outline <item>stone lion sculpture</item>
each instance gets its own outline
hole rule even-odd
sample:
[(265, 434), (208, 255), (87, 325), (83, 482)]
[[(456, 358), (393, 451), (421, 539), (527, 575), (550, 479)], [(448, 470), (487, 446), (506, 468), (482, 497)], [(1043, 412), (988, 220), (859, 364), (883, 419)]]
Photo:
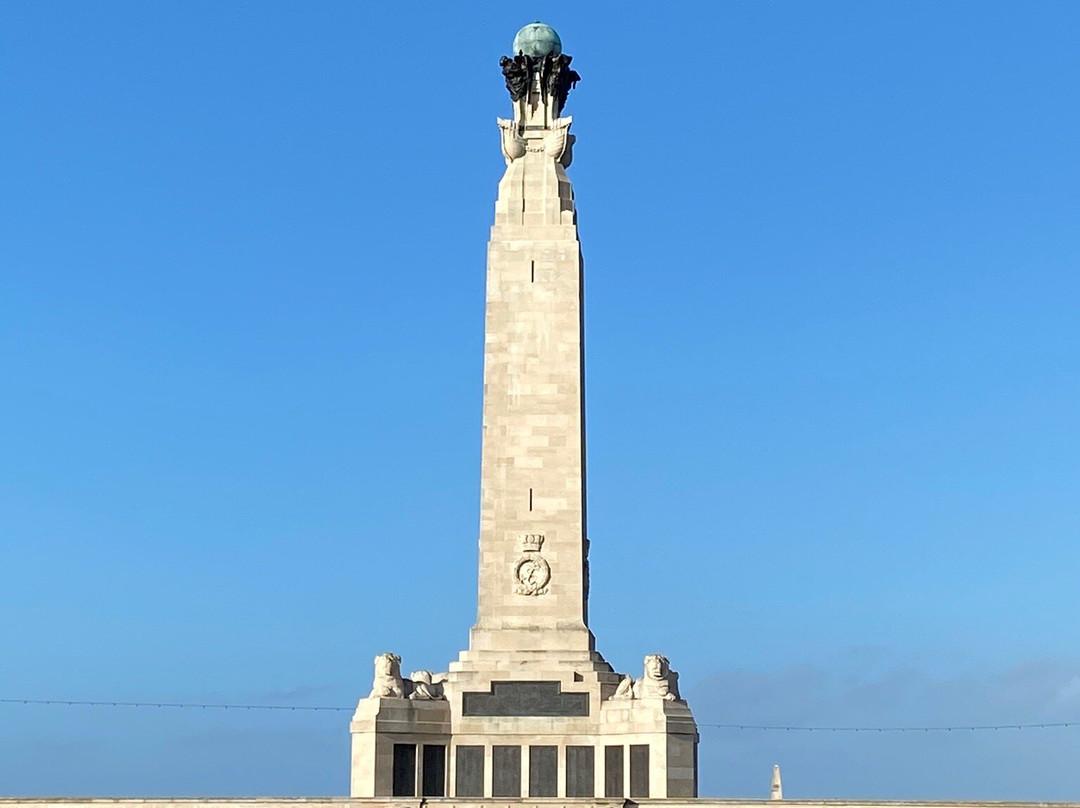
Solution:
[(446, 674), (433, 674), (425, 669), (413, 672), (410, 679), (403, 679), (400, 666), (401, 660), (400, 656), (388, 652), (376, 656), (374, 660), (374, 675), (373, 688), (368, 698), (396, 698), (418, 700), (445, 700), (446, 696), (443, 689), (443, 683), (447, 678)]
[(666, 701), (681, 700), (678, 689), (678, 674), (670, 668), (669, 660), (661, 654), (649, 654), (644, 659), (644, 676), (636, 680), (628, 675), (623, 678), (611, 699), (633, 699), (660, 698)]
[(409, 691), (408, 698), (412, 700), (446, 700), (442, 684), (447, 676), (443, 674), (435, 675), (425, 670), (419, 670), (412, 673), (409, 680), (405, 684)]
[(387, 652), (376, 656), (374, 660), (374, 680), (370, 698), (379, 698), (383, 697), (396, 698), (405, 698), (405, 691), (400, 669), (401, 658), (395, 654)]

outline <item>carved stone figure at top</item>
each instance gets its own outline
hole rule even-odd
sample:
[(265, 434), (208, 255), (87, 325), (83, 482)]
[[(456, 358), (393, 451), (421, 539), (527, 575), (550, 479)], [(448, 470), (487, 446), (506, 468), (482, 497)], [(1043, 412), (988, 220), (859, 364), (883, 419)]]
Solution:
[(405, 693), (400, 668), (401, 659), (398, 655), (391, 653), (383, 653), (374, 658), (374, 676), (373, 687), (369, 698), (405, 698)]
[(644, 658), (644, 675), (635, 681), (631, 676), (624, 676), (611, 699), (633, 699), (660, 698), (666, 701), (681, 700), (678, 689), (678, 674), (670, 668), (669, 662), (665, 656), (658, 654), (650, 654)]

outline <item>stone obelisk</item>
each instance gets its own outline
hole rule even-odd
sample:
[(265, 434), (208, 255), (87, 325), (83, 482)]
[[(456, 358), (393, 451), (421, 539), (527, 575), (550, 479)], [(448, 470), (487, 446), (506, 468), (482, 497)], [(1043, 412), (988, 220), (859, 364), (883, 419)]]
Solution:
[(499, 121), (506, 171), (500, 183), (488, 253), (486, 302), (478, 617), (469, 642), (471, 651), (570, 653), (579, 659), (593, 649), (593, 638), (587, 627), (588, 541), (586, 536), (582, 262), (572, 188), (566, 173), (572, 154), (571, 119), (559, 117), (568, 92), (578, 76), (569, 67), (569, 56), (545, 54), (542, 45), (503, 63), (516, 117)]
[(596, 650), (587, 619), (589, 578), (585, 488), (583, 277), (573, 192), (566, 171), (574, 152), (570, 118), (561, 113), (577, 77), (554, 29), (536, 22), (518, 31), (511, 56), (500, 60), (514, 115), (498, 121), (505, 172), (500, 181), (487, 261), (482, 464), (477, 620), (468, 647), (443, 675), (421, 670), (404, 679), (397, 654), (379, 654), (371, 694), (359, 702), (350, 727), (353, 741), (351, 794), (355, 797), (452, 797), (470, 799), (694, 797), (697, 792), (697, 726), (678, 689), (678, 677), (661, 654), (646, 655), (641, 678), (617, 674)]

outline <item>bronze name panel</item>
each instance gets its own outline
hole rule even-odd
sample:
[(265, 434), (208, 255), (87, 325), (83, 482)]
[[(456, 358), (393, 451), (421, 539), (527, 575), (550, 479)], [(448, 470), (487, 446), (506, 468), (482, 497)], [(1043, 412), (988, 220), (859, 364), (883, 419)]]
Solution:
[(589, 713), (589, 693), (562, 693), (560, 681), (524, 681), (502, 682), (492, 682), (491, 692), (463, 692), (462, 712), (464, 716), (493, 717), (587, 717)]

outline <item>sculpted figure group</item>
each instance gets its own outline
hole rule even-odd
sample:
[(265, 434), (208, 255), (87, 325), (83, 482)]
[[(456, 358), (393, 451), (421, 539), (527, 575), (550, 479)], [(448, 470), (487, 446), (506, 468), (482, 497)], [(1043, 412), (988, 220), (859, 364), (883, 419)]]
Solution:
[(541, 93), (545, 101), (550, 98), (555, 100), (556, 110), (562, 110), (570, 91), (580, 79), (580, 75), (569, 67), (573, 58), (565, 54), (550, 54), (541, 58), (532, 57), (520, 51), (516, 57), (501, 56), (500, 65), (511, 100), (517, 102), (525, 99), (528, 95), (533, 75), (539, 73)]
[(400, 667), (401, 657), (392, 653), (383, 653), (374, 658), (374, 676), (373, 687), (369, 697), (374, 698), (405, 698), (415, 700), (446, 700), (443, 690), (443, 682), (447, 680), (446, 674), (435, 675), (428, 671), (422, 670), (412, 672), (410, 679), (403, 679)]
[(660, 698), (666, 701), (682, 700), (678, 688), (678, 673), (672, 670), (666, 657), (659, 654), (650, 654), (644, 658), (644, 676), (635, 680), (629, 674), (623, 678), (611, 699), (622, 700)]
[(527, 96), (534, 63), (535, 59), (520, 52), (515, 58), (504, 56), (500, 57), (500, 66), (505, 79), (506, 87), (513, 102), (521, 101)]

